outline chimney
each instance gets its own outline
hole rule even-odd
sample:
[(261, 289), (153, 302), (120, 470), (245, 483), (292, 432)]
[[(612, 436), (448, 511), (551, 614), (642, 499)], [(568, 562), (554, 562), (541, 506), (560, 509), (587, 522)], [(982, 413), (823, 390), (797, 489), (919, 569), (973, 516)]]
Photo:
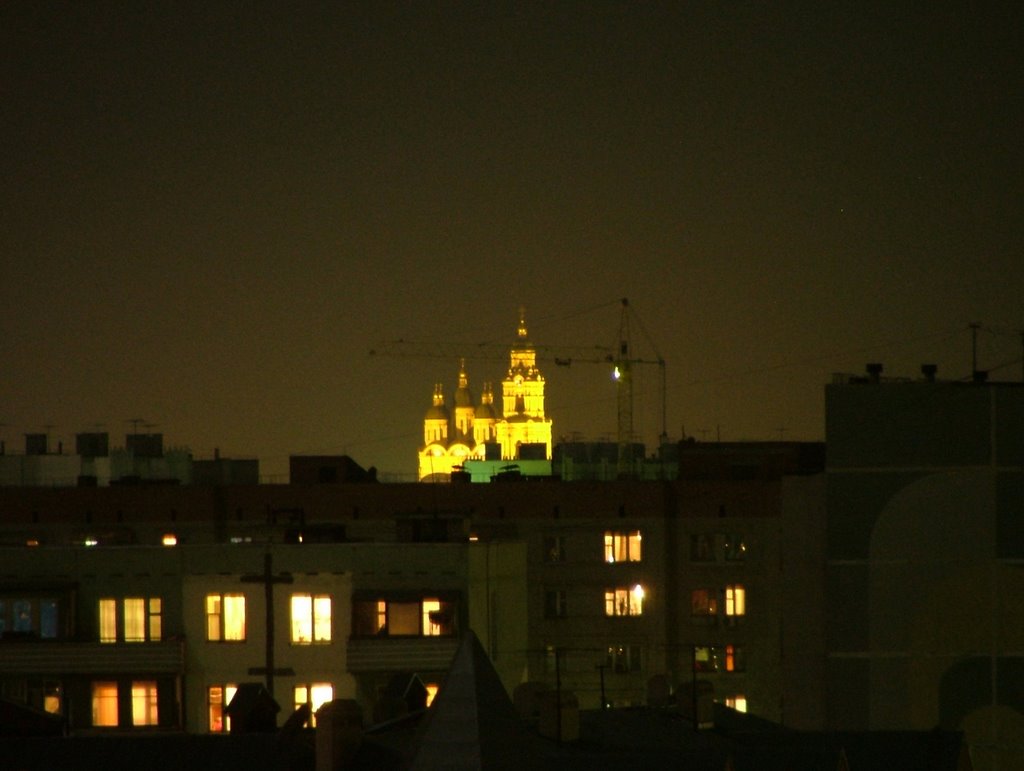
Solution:
[(933, 364), (921, 364), (921, 371), (922, 374), (928, 382), (936, 382), (937, 365)]
[(354, 699), (337, 699), (322, 705), (316, 714), (315, 765), (316, 771), (336, 771), (353, 765), (362, 743), (363, 735), (362, 709)]
[(880, 379), (880, 376), (883, 370), (883, 365), (880, 363), (867, 363), (866, 368), (869, 378), (872, 383), (878, 383)]

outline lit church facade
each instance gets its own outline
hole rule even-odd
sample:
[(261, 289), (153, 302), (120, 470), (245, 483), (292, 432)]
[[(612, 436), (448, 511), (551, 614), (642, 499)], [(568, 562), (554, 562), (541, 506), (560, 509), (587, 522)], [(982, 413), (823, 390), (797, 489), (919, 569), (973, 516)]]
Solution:
[(435, 384), (432, 403), (424, 418), (424, 446), (419, 450), (418, 476), (419, 480), (448, 480), (453, 471), (469, 460), (550, 460), (552, 444), (552, 421), (545, 416), (544, 397), (545, 380), (536, 365), (536, 350), (529, 340), (524, 316), (521, 312), (515, 341), (511, 348), (509, 369), (502, 383), (500, 413), (494, 402), (493, 384), (484, 382), (478, 404), (470, 390), (464, 359), (460, 362), (458, 385), (449, 404), (441, 383)]

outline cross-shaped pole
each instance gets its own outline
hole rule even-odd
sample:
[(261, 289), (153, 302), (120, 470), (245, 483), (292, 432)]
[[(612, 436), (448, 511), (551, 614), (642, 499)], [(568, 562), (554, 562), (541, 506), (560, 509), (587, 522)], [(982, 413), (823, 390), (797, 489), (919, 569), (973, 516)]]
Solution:
[(275, 668), (274, 661), (274, 618), (273, 585), (279, 583), (291, 584), (293, 580), (291, 573), (282, 573), (275, 576), (272, 571), (272, 557), (269, 552), (264, 555), (264, 568), (262, 574), (249, 574), (241, 576), (241, 581), (245, 583), (264, 583), (266, 612), (265, 635), (265, 667), (250, 667), (247, 674), (254, 675), (265, 675), (266, 681), (266, 688), (272, 699), (274, 695), (273, 679), (275, 675), (295, 675), (293, 668)]

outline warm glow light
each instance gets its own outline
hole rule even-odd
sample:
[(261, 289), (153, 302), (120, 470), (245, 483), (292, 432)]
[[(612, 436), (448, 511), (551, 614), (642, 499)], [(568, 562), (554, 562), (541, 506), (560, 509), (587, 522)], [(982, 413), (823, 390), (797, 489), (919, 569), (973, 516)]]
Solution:
[(615, 366), (613, 372), (613, 379), (618, 380), (621, 378), (621, 373), (618, 367), (619, 366)]
[(637, 584), (632, 590), (634, 597), (637, 601), (642, 601), (645, 596), (645, 591), (641, 585)]
[(133, 681), (132, 686), (132, 726), (158, 725), (158, 700), (157, 685), (155, 681)]
[(175, 546), (177, 543), (177, 539), (176, 535), (172, 533), (163, 534), (162, 541), (163, 546)]
[(39, 541), (36, 539), (30, 539), (26, 542), (26, 546), (33, 547), (39, 546)]
[(426, 706), (430, 707), (433, 701), (437, 694), (439, 686), (436, 684), (425, 684), (426, 694)]
[(111, 643), (116, 642), (117, 636), (117, 617), (116, 610), (117, 604), (115, 599), (109, 598), (99, 599), (99, 641), (102, 643)]
[(477, 535), (473, 534), (472, 533), (469, 537), (469, 541), (472, 542), (476, 542), (479, 540)]
[(89, 547), (96, 546), (98, 543), (97, 539), (88, 538), (84, 540), (84, 546)]
[(739, 712), (747, 712), (747, 702), (745, 696), (741, 695), (738, 695), (733, 697), (726, 697), (725, 702), (726, 706), (734, 709)]
[(118, 692), (117, 681), (104, 681), (92, 683), (92, 726), (110, 727), (118, 725)]
[(440, 611), (441, 607), (440, 601), (436, 599), (424, 599), (422, 603), (422, 634), (426, 636), (437, 636), (441, 634), (441, 625), (432, 619), (431, 615)]

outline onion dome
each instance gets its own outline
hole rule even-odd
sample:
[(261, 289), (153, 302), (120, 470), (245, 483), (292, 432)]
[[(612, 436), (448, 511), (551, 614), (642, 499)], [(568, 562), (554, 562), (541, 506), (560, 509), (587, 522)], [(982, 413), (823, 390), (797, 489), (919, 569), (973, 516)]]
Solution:
[(475, 408), (475, 420), (497, 420), (497, 415), (493, 403), (493, 392), (491, 383), (484, 383), (483, 391), (481, 397), (481, 403)]
[(433, 401), (432, 406), (426, 411), (425, 420), (439, 420), (448, 421), (450, 417), (449, 411), (445, 405), (444, 400), (443, 388), (442, 384), (438, 383), (434, 387)]
[(461, 358), (458, 380), (458, 387), (455, 392), (454, 397), (454, 404), (456, 408), (464, 408), (473, 406), (473, 398), (468, 386), (468, 379), (465, 370), (465, 360)]

